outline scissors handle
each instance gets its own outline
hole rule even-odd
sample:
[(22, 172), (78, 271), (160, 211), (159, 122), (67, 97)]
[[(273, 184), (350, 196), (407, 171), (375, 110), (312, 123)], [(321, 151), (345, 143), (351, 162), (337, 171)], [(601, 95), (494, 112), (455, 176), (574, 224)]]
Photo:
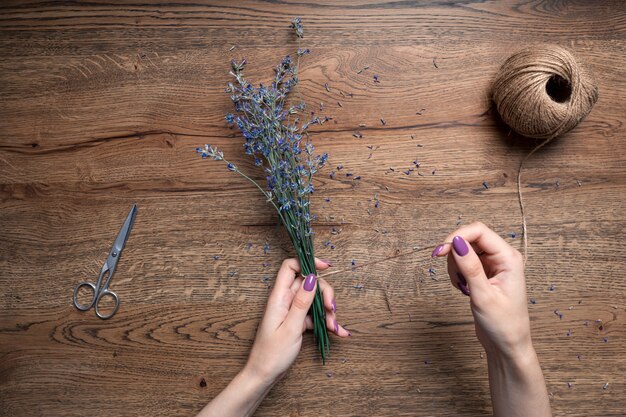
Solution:
[[(98, 295), (95, 304), (95, 310), (96, 314), (99, 318), (104, 320), (112, 317), (117, 311), (119, 307), (120, 302), (118, 297), (116, 293), (107, 289), (103, 289)], [(115, 304), (113, 308), (110, 313), (106, 314), (102, 314), (99, 309), (99, 304), (101, 300), (105, 296), (109, 296), (114, 299)]]
[[(97, 289), (94, 283), (90, 282), (82, 281), (84, 282), (79, 282), (76, 286), (74, 290), (73, 298), (73, 302), (76, 308), (82, 311), (90, 310), (97, 301)], [(81, 304), (78, 300), (78, 293), (81, 287), (87, 287), (91, 288), (93, 295), (90, 303), (86, 304)]]
[[(109, 319), (117, 312), (120, 303), (119, 298), (115, 292), (105, 289), (98, 293), (95, 283), (83, 281), (78, 283), (74, 289), (73, 302), (76, 308), (82, 311), (86, 311), (95, 306), (96, 315), (101, 319)], [(82, 304), (77, 300), (78, 293), (81, 287), (89, 287), (93, 293), (92, 301), (87, 304)], [(99, 304), (100, 302), (104, 296), (110, 296), (114, 301), (114, 306), (111, 312), (107, 314), (100, 313)]]

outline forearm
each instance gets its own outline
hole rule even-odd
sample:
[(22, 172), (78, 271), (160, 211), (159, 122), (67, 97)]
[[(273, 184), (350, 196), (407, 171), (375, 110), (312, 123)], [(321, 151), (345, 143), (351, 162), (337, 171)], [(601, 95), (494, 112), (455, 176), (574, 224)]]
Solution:
[(251, 416), (272, 387), (272, 383), (264, 380), (254, 373), (248, 366), (241, 370), (224, 390), (217, 396), (206, 406), (202, 410), (196, 417), (236, 417)]
[(530, 345), (511, 355), (488, 354), (488, 365), (491, 395), (495, 417), (551, 417), (551, 413), (547, 390), (537, 356), (533, 347)]

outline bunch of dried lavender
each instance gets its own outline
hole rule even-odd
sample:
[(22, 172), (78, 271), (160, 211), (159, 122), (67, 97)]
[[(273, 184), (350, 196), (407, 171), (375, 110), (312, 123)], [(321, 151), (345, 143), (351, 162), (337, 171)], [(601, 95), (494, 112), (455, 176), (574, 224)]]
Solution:
[[(260, 85), (257, 89), (243, 77), (243, 71), (246, 61), (239, 62), (231, 61), (232, 74), (237, 84), (229, 83), (226, 90), (235, 106), (236, 114), (226, 114), (226, 121), (231, 125), (237, 125), (245, 140), (244, 145), (245, 153), (253, 156), (256, 165), (264, 168), (267, 184), (267, 191), (224, 158), (223, 152), (216, 147), (208, 145), (196, 149), (201, 156), (224, 162), (229, 170), (238, 173), (257, 187), (275, 208), (282, 223), (287, 230), (300, 263), (303, 276), (316, 274), (311, 222), (315, 218), (310, 213), (310, 196), (314, 191), (312, 176), (327, 162), (328, 154), (313, 156), (314, 148), (307, 132), (308, 127), (329, 120), (316, 117), (303, 122), (299, 122), (299, 115), (304, 113), (306, 106), (299, 96), (299, 103), (287, 102), (291, 91), (297, 91), (299, 62), (301, 57), (309, 53), (309, 49), (300, 49), (300, 40), (303, 36), (303, 27), (300, 18), (294, 18), (291, 24), (298, 38), (297, 60), (295, 64), (289, 55), (275, 68), (275, 76), (270, 86)], [(310, 313), (314, 324), (314, 335), (324, 362), (330, 347), (321, 292), (318, 286)]]

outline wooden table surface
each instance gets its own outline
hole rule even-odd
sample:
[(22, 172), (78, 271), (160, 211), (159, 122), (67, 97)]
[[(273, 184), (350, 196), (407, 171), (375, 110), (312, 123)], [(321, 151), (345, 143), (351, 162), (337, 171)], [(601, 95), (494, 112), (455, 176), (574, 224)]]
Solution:
[[(430, 250), (458, 225), (480, 219), (520, 249), (521, 224), (515, 181), (518, 164), (536, 143), (513, 135), (497, 118), (489, 98), (490, 83), (503, 60), (516, 49), (537, 42), (552, 42), (569, 48), (586, 62), (598, 80), (600, 98), (592, 112), (577, 128), (531, 157), (522, 176), (530, 239), (527, 279), (533, 337), (545, 374), (555, 416), (614, 416), (626, 414), (626, 261), (625, 228), (626, 10), (622, 1), (478, 1), (208, 2), (183, 0), (175, 3), (4, 1), (0, 9), (0, 414), (6, 416), (192, 415), (221, 390), (245, 362), (280, 260), (294, 254), (272, 210), (254, 188), (216, 162), (199, 159), (194, 148), (207, 142), (219, 146), (241, 169), (259, 179), (263, 176), (243, 154), (240, 135), (226, 126), (224, 116), (233, 106), (224, 90), (231, 58), (248, 60), (247, 75), (254, 80), (268, 80), (273, 66), (297, 46), (287, 24), (294, 15), (304, 18), (304, 45), (313, 51), (302, 63), (301, 90), (310, 107), (334, 119), (313, 131), (316, 149), (330, 153), (329, 166), (318, 176), (312, 205), (319, 218), (315, 225), (317, 255), (348, 271), (329, 278), (336, 291), (340, 322), (353, 332), (351, 340), (332, 340), (332, 358), (322, 367), (310, 334), (295, 365), (260, 406), (257, 416), (479, 416), (491, 413), (485, 357), (475, 335), (467, 299), (449, 284), (444, 261), (430, 261)], [(79, 280), (94, 279), (133, 201), (140, 212), (111, 286), (123, 303), (113, 319), (104, 321), (72, 307), (72, 290)], [(352, 271), (350, 267), (416, 248), (414, 254)], [(422, 166), (408, 175), (404, 174), (416, 158)]]

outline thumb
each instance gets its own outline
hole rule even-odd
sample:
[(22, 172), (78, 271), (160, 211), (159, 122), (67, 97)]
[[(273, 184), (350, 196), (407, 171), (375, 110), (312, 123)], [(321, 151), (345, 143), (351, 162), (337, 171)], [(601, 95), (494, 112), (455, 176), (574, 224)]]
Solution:
[(452, 253), (458, 270), (463, 276), (470, 287), (471, 295), (477, 295), (489, 291), (491, 287), (481, 262), (478, 256), (472, 247), (462, 236), (455, 236), (452, 241)]
[(299, 334), (303, 333), (303, 324), (306, 318), (308, 312), (313, 302), (316, 293), (317, 279), (316, 274), (310, 274), (305, 277), (301, 286), (298, 290), (292, 301), (292, 303), (286, 318), (285, 317), (284, 325), (290, 330)]

